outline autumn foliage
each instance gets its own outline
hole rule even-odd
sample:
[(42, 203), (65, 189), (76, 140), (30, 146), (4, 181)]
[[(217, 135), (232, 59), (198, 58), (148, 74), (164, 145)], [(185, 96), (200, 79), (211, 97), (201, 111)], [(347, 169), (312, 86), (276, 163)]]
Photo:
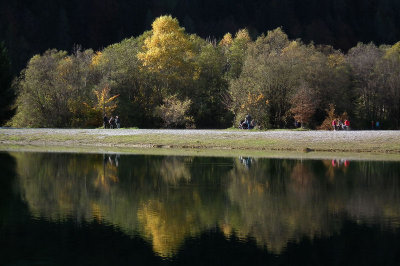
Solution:
[(103, 116), (112, 114), (117, 107), (116, 99), (119, 95), (110, 96), (110, 88), (107, 84), (100, 90), (92, 90), (95, 96), (95, 100), (92, 104), (84, 103), (87, 108), (87, 115), (93, 120), (89, 120), (87, 123), (94, 126), (102, 123), (102, 118)]
[(237, 124), (249, 113), (260, 128), (292, 128), (296, 121), (309, 128), (327, 128), (327, 121), (333, 119), (330, 106), (334, 106), (336, 114), (344, 114), (352, 122), (352, 128), (368, 128), (371, 121), (381, 121), (383, 128), (399, 129), (400, 122), (400, 44), (378, 47), (373, 44), (359, 44), (346, 54), (329, 46), (319, 46), (304, 43), (300, 40), (291, 40), (281, 28), (270, 30), (254, 39), (245, 28), (233, 34), (228, 32), (221, 40), (204, 39), (186, 32), (177, 19), (170, 16), (162, 16), (155, 19), (150, 30), (137, 37), (133, 37), (111, 45), (100, 51), (83, 50), (77, 47), (71, 55), (64, 51), (48, 50), (43, 54), (32, 57), (16, 83), (18, 90), (15, 115), (7, 124), (22, 127), (95, 127), (101, 125), (101, 118), (104, 114), (121, 116), (125, 126), (149, 127), (181, 127), (212, 128), (226, 128)]

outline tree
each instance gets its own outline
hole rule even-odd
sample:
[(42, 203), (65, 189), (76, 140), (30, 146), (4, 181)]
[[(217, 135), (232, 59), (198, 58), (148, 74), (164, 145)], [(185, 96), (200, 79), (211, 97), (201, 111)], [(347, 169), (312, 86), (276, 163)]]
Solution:
[(302, 128), (304, 124), (308, 124), (315, 112), (317, 104), (313, 94), (313, 90), (303, 83), (297, 91), (294, 96), (292, 100), (293, 105), (290, 110), (293, 114), (295, 120), (300, 122)]
[(54, 83), (57, 69), (60, 61), (65, 59), (67, 55), (65, 51), (49, 50), (42, 55), (36, 55), (30, 59), (26, 69), (21, 73), (20, 80), (18, 87), (18, 96), (16, 101), (17, 105), (17, 112), (12, 121), (12, 126), (25, 127), (43, 127), (60, 126), (55, 120), (59, 118), (54, 116), (54, 108), (60, 108), (55, 103), (60, 95), (54, 89)]
[(92, 90), (95, 96), (95, 100), (92, 106), (87, 103), (83, 103), (88, 109), (87, 115), (90, 117), (89, 121), (89, 125), (96, 126), (101, 125), (102, 121), (102, 117), (106, 115), (110, 115), (117, 107), (117, 103), (114, 101), (119, 95), (110, 96), (110, 90), (111, 92), (110, 86), (106, 85), (100, 90)]
[(222, 47), (215, 44), (215, 42), (201, 40), (198, 40), (199, 52), (195, 60), (199, 70), (199, 77), (193, 84), (193, 91), (190, 98), (192, 100), (191, 113), (195, 121), (197, 128), (226, 128), (232, 126), (232, 114), (223, 103), (224, 96), (228, 93), (228, 83), (224, 76), (224, 67), (226, 58), (224, 55)]
[(164, 96), (178, 93), (179, 96), (187, 97), (190, 93), (186, 89), (187, 82), (196, 78), (196, 68), (193, 60), (195, 55), (192, 42), (190, 36), (184, 32), (184, 28), (180, 27), (177, 19), (170, 16), (160, 16), (152, 24), (152, 34), (144, 40), (143, 52), (138, 53), (137, 57), (141, 60), (144, 68), (157, 75), (162, 83), (162, 87), (158, 89), (160, 100)]
[(239, 77), (241, 73), (244, 61), (249, 43), (251, 43), (251, 39), (247, 30), (248, 29), (241, 29), (235, 34), (235, 38), (232, 39), (231, 33), (227, 33), (221, 41), (220, 46), (224, 47), (225, 55), (227, 59), (227, 64), (225, 68), (227, 72), (227, 79), (234, 79)]
[(335, 113), (335, 108), (334, 104), (329, 104), (329, 105), (328, 109), (325, 110), (327, 114), (326, 118), (325, 119), (322, 124), (318, 127), (318, 129), (325, 130), (332, 130), (332, 121), (337, 119), (337, 115)]
[(382, 84), (380, 94), (382, 98), (383, 104), (383, 111), (384, 122), (387, 128), (400, 129), (400, 42), (398, 42), (392, 46), (383, 49), (385, 50), (385, 53), (377, 68), (378, 73), (380, 73), (379, 78), (380, 84)]
[[(289, 42), (286, 34), (280, 28), (268, 32), (267, 36), (262, 35), (253, 43), (249, 45), (243, 68), (240, 77), (230, 82), (231, 107), (236, 116), (237, 123), (245, 113), (254, 109), (254, 113), (250, 114), (258, 120), (258, 124), (265, 128), (272, 127), (285, 127), (288, 123), (291, 95), (294, 89), (299, 83), (305, 68), (306, 48), (300, 43), (296, 41)], [(257, 101), (256, 105), (250, 108), (253, 104)]]
[(114, 110), (123, 116), (124, 124), (129, 126), (150, 127), (155, 127), (153, 116), (154, 108), (161, 103), (159, 97), (155, 88), (157, 84), (153, 74), (145, 69), (142, 69), (142, 62), (138, 58), (138, 54), (142, 49), (145, 40), (151, 33), (147, 32), (136, 38), (130, 38), (106, 47), (99, 56), (98, 63), (93, 66), (94, 70), (102, 81), (99, 83), (106, 84), (110, 84), (113, 94), (119, 94), (118, 103), (118, 107)]
[(82, 51), (80, 47), (76, 47), (73, 54), (60, 61), (53, 83), (54, 83), (54, 89), (61, 97), (59, 104), (62, 107), (57, 115), (59, 117), (63, 117), (60, 122), (63, 126), (82, 127), (87, 126), (87, 117), (84, 106), (82, 103), (88, 100), (91, 96), (91, 88), (98, 82), (93, 77), (93, 70), (90, 68), (94, 54), (92, 50), (88, 50)]
[[(320, 46), (316, 48), (320, 55), (317, 63), (315, 63), (315, 70), (308, 80), (308, 84), (315, 88), (319, 102), (314, 117), (315, 127), (321, 124), (327, 114), (326, 109), (330, 104), (334, 105), (338, 113), (346, 112), (353, 116), (354, 116), (356, 95), (352, 81), (351, 70), (344, 54), (339, 51), (334, 50), (332, 47), (322, 47)], [(329, 51), (324, 51), (325, 48)]]
[(4, 42), (0, 42), (0, 126), (6, 122), (7, 120), (11, 118), (14, 113), (14, 111), (12, 107), (15, 96), (14, 95), (14, 91), (11, 86), (12, 78), (9, 59), (7, 49), (5, 46)]
[(10, 123), (14, 126), (37, 127), (60, 127), (85, 126), (85, 120), (84, 109), (82, 103), (89, 100), (91, 87), (89, 66), (93, 52), (90, 49), (83, 52), (77, 50), (73, 55), (68, 56), (65, 51), (49, 50), (42, 55), (35, 55), (29, 62), (27, 67), (22, 73), (18, 85), (17, 112)]
[(362, 127), (367, 128), (370, 124), (371, 121), (382, 120), (382, 100), (381, 85), (379, 78), (381, 74), (377, 71), (377, 67), (384, 54), (384, 52), (373, 44), (365, 44), (359, 43), (356, 47), (350, 49), (347, 55), (347, 59), (351, 67), (355, 87), (357, 91), (356, 115), (358, 116), (361, 121)]

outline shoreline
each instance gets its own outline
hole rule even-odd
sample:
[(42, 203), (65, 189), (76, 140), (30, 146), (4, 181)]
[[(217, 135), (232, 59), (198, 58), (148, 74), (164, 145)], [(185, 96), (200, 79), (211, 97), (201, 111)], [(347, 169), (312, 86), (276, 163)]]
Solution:
[(150, 129), (23, 129), (0, 128), (0, 150), (75, 150), (120, 151), (156, 150), (162, 153), (190, 153), (223, 154), (257, 154), (290, 153), (311, 156), (317, 153), (336, 155), (343, 153), (360, 154), (364, 157), (373, 157), (380, 154), (384, 157), (400, 157), (400, 131), (304, 131), (282, 130), (259, 131), (245, 130), (172, 130), (164, 129), (160, 130)]
[(170, 148), (166, 149), (160, 148), (144, 148), (140, 149), (112, 147), (87, 147), (45, 146), (23, 145), (4, 145), (0, 147), (0, 152), (25, 152), (29, 153), (33, 152), (46, 153), (73, 153), (96, 154), (108, 154), (131, 155), (173, 156), (190, 156), (213, 157), (248, 157), (259, 158), (280, 159), (311, 160), (323, 160), (344, 159), (352, 161), (400, 161), (400, 154), (372, 153), (332, 152), (316, 152), (276, 151), (239, 150), (225, 150), (195, 149), (180, 149)]

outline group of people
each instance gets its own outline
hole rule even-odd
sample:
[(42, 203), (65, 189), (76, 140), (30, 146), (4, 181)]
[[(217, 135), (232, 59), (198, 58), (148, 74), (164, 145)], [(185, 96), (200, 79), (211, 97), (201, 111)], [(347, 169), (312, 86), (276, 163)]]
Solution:
[(350, 128), (350, 123), (348, 119), (347, 119), (343, 122), (339, 119), (340, 120), (334, 119), (332, 122), (332, 127), (334, 131), (337, 130), (349, 130)]
[(380, 128), (380, 122), (379, 121), (373, 122), (375, 121), (371, 121), (371, 128), (372, 130), (376, 129), (374, 130), (379, 130)]
[(253, 129), (255, 126), (255, 122), (249, 114), (247, 114), (244, 120), (240, 121), (239, 125), (239, 129)]
[(103, 125), (105, 129), (108, 127), (111, 129), (116, 128), (120, 129), (120, 118), (117, 116), (115, 116), (115, 118), (112, 116), (108, 119), (106, 115), (104, 115), (103, 120)]

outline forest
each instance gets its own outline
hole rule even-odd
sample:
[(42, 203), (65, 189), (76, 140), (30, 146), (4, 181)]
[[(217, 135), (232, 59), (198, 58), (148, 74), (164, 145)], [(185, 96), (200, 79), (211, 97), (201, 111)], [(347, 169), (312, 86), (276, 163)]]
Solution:
[(225, 128), (237, 126), (247, 113), (252, 116), (260, 129), (279, 128), (292, 128), (297, 120), (303, 127), (315, 129), (329, 129), (331, 121), (336, 118), (350, 120), (352, 129), (370, 129), (372, 121), (380, 121), (383, 129), (398, 129), (400, 120), (400, 42), (390, 45), (379, 45), (359, 43), (345, 53), (329, 45), (319, 45), (298, 39), (290, 39), (281, 27), (266, 32), (254, 38), (247, 28), (241, 29), (234, 33), (227, 33), (221, 38), (204, 38), (187, 32), (173, 16), (165, 15), (155, 19), (151, 25), (151, 29), (136, 37), (128, 38), (99, 50), (85, 49), (76, 45), (72, 53), (54, 49), (33, 56), (12, 85), (17, 94), (14, 106), (16, 113), (6, 124), (15, 127), (75, 127), (92, 128), (101, 126), (103, 115), (117, 115), (121, 117), (123, 127), (156, 128)]
[(247, 28), (253, 39), (271, 29), (281, 27), (291, 39), (301, 38), (305, 43), (327, 44), (346, 52), (360, 42), (382, 44), (392, 44), (400, 40), (400, 2), (395, 0), (239, 0), (73, 0), (1, 0), (0, 5), (0, 40), (5, 41), (12, 63), (12, 71), (14, 75), (26, 66), (27, 60), (35, 54), (40, 54), (51, 48), (70, 52), (75, 44), (79, 44), (83, 47), (98, 50), (132, 36), (137, 36), (150, 29), (154, 19), (162, 15), (169, 14), (177, 18), (188, 33), (198, 35), (203, 38), (209, 37), (219, 39), (227, 32), (235, 33), (242, 28)]

